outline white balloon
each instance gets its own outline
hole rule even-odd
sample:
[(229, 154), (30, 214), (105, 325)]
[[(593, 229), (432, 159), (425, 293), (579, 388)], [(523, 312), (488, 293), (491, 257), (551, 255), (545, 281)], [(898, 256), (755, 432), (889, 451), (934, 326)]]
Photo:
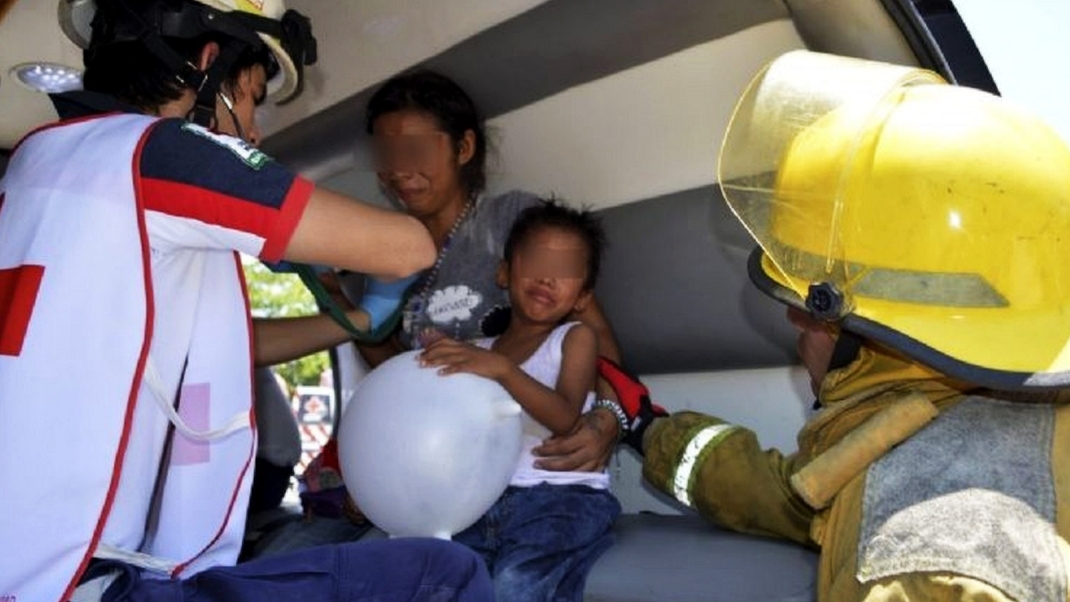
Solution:
[(339, 463), (348, 490), (363, 513), (380, 528), (392, 536), (429, 536), (447, 539), (476, 522), (505, 490), (516, 468), (521, 448), (521, 408), (502, 387), (492, 380), (469, 374), (437, 375), (437, 368), (420, 367), (416, 351), (389, 359), (366, 376), (340, 419), (338, 438)]

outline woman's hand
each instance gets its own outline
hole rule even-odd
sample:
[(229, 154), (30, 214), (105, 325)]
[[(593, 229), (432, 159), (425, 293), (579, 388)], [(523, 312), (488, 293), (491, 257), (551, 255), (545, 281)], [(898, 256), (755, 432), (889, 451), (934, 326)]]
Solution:
[(440, 367), (438, 372), (441, 376), (461, 372), (475, 374), (498, 381), (507, 375), (509, 371), (516, 368), (505, 356), (473, 345), (448, 338), (440, 338), (431, 343), (419, 356), (420, 364), (426, 367)]
[(618, 422), (611, 412), (603, 408), (595, 408), (582, 416), (576, 427), (570, 434), (548, 438), (540, 446), (533, 448), (533, 453), (542, 459), (536, 460), (535, 465), (539, 469), (558, 471), (581, 471), (588, 472), (602, 470), (606, 465), (616, 446), (617, 440)]

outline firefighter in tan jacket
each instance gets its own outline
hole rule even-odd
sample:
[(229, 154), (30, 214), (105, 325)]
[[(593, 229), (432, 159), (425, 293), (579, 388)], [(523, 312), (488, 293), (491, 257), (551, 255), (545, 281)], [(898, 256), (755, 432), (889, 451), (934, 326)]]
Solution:
[(630, 440), (644, 452), (644, 478), (715, 522), (743, 532), (785, 538), (820, 549), (819, 600), (1016, 600), (1023, 602), (1066, 600), (1070, 511), (1070, 408), (1062, 403), (1070, 378), (1070, 147), (1044, 124), (998, 97), (944, 83), (931, 72), (799, 51), (777, 59), (756, 78), (739, 103), (723, 145), (718, 174), (729, 205), (759, 244), (750, 262), (750, 275), (760, 289), (788, 306), (788, 317), (799, 331), (799, 353), (810, 374), (820, 409), (798, 435), (798, 452), (788, 455), (760, 448), (753, 432), (692, 411), (657, 418), (647, 405), (634, 420)]

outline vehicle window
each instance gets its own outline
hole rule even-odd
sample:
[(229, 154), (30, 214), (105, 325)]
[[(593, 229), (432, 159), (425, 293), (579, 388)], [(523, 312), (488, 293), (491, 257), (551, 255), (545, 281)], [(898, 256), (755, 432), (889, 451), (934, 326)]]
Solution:
[[(1066, 75), (1065, 59), (1070, 55), (1070, 38), (1066, 34), (1070, 29), (1070, 3), (1060, 0), (1017, 0), (1013, 3), (996, 0), (960, 0), (954, 3), (954, 9), (978, 49), (1001, 95), (1026, 106), (1046, 120), (1070, 143), (1070, 112), (1066, 111), (1065, 100), (1070, 94), (1070, 79)], [(921, 6), (930, 2), (918, 0), (915, 4)], [(933, 3), (951, 5), (950, 0)]]

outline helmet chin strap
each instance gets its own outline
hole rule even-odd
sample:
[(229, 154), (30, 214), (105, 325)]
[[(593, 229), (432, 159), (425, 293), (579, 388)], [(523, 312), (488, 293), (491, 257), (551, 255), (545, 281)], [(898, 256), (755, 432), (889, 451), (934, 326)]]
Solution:
[(240, 54), (247, 44), (243, 41), (233, 38), (220, 46), (219, 53), (203, 72), (204, 76), (199, 86), (195, 88), (196, 94), (195, 104), (191, 111), (190, 120), (199, 125), (210, 128), (216, 125), (215, 114), (216, 100), (217, 96), (225, 99), (224, 103), (234, 118), (233, 104), (223, 93), (223, 83), (230, 68), (237, 60)]

